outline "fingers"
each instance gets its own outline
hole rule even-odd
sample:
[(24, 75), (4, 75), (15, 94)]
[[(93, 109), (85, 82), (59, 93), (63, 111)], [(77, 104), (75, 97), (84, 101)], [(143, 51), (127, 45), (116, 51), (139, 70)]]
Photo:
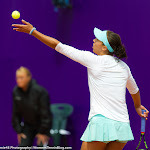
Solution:
[(26, 25), (13, 24), (12, 25), (13, 27), (17, 27), (15, 28), (13, 28), (13, 30), (21, 32), (23, 32), (23, 26), (24, 26)]
[(21, 29), (17, 28), (13, 28), (13, 30), (19, 31)]
[(39, 146), (42, 142), (42, 145), (47, 144), (49, 140), (50, 139), (45, 136), (42, 137), (37, 139), (37, 143)]
[(149, 119), (147, 118), (148, 116), (144, 114), (141, 114), (141, 117), (145, 118), (147, 120)]
[(148, 119), (148, 113), (145, 112), (144, 115), (146, 119), (147, 121)]
[(21, 142), (21, 138), (22, 137), (18, 136), (18, 141), (19, 145)]
[(22, 134), (22, 138), (26, 139), (26, 135), (24, 134)]
[[(24, 27), (25, 25), (29, 25), (30, 23), (25, 21), (25, 20), (22, 19), (22, 22), (23, 24), (12, 24), (13, 27), (18, 27), (18, 28)], [(22, 25), (25, 24), (25, 25)]]
[(147, 121), (148, 117), (147, 119), (149, 111), (142, 105), (141, 104), (141, 109), (146, 110), (146, 112), (144, 112), (144, 116), (146, 119)]
[(146, 108), (143, 110), (147, 110), (145, 111), (149, 113), (149, 112)]
[(141, 117), (145, 117), (145, 115), (143, 114), (141, 114)]
[(47, 146), (49, 139), (46, 135), (45, 139), (44, 137), (42, 141), (43, 145), (45, 145), (46, 144)]
[(143, 113), (147, 115), (148, 115), (149, 111), (145, 112)]
[(21, 19), (22, 23), (26, 24), (26, 25), (30, 24), (30, 23), (22, 19), (22, 21)]
[(141, 115), (144, 117), (148, 117), (148, 115), (144, 113), (144, 114)]
[(13, 28), (13, 30), (19, 30), (19, 28)]
[(16, 24), (12, 24), (13, 27), (22, 28), (26, 25)]
[(141, 105), (141, 109), (147, 110), (145, 111), (149, 113), (149, 111), (142, 105)]
[(41, 139), (42, 144), (43, 146), (46, 142), (46, 139), (44, 138)]
[(144, 112), (148, 114), (149, 112), (146, 108), (146, 112)]
[(19, 28), (13, 28), (13, 30), (21, 32), (23, 32), (23, 30)]
[(147, 118), (148, 116), (149, 111), (146, 109), (145, 108), (146, 112), (144, 112), (144, 114)]
[(46, 142), (47, 144), (47, 139), (44, 137), (43, 137), (39, 139), (40, 141), (40, 143), (42, 143), (43, 146)]
[(41, 140), (39, 139), (41, 138), (37, 138), (37, 145), (40, 145)]

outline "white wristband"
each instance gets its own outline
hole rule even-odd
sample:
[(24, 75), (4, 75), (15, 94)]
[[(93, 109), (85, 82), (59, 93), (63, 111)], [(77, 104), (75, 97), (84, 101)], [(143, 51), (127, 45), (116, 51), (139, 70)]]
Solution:
[(35, 29), (37, 28), (33, 27), (29, 34), (31, 35), (34, 30), (37, 30)]

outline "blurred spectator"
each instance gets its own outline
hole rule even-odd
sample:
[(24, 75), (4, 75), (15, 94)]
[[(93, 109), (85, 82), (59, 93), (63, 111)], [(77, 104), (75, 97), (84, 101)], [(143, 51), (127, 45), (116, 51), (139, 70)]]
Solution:
[(49, 107), (50, 109), (50, 100), (49, 95), (45, 88), (37, 84), (37, 83), (32, 77), (31, 73), (28, 69), (24, 67), (20, 67), (16, 72), (16, 80), (17, 84), (13, 90), (13, 108), (12, 121), (12, 125), (17, 134), (19, 146), (32, 146), (35, 136), (37, 139), (37, 145), (39, 146), (43, 146), (44, 144), (48, 144), (48, 143), (50, 136), (50, 131), (52, 123), (52, 117)]

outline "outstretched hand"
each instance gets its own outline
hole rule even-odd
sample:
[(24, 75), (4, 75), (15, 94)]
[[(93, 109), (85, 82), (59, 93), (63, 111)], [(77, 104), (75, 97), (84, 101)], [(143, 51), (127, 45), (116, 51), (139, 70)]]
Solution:
[(36, 32), (34, 32), (35, 30), (36, 29), (32, 27), (34, 26), (28, 22), (24, 20), (22, 20), (22, 23), (24, 24), (12, 24), (13, 28), (14, 26), (13, 30), (15, 30), (19, 32), (29, 33), (32, 34), (32, 35), (43, 43), (52, 48), (55, 49), (56, 45), (61, 41), (56, 40), (56, 39), (49, 36), (43, 34), (36, 30)]
[(12, 29), (19, 32), (29, 33), (27, 34), (29, 34), (33, 27), (33, 25), (28, 22), (26, 22), (26, 21), (22, 19), (22, 23), (24, 24), (12, 24), (13, 27), (16, 27)]

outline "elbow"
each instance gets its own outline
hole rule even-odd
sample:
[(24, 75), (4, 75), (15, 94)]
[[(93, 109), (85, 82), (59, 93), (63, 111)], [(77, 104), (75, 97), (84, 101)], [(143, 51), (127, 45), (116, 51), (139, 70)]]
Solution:
[(139, 93), (139, 88), (137, 88), (133, 91), (129, 93), (132, 95), (134, 95)]

